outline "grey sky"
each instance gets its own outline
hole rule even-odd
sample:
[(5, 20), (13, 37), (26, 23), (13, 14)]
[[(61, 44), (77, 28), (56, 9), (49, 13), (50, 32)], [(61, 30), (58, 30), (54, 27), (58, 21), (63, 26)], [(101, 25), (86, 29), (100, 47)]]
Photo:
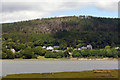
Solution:
[(39, 18), (44, 17), (53, 16), (52, 13), (57, 12), (70, 10), (74, 10), (81, 9), (86, 7), (93, 6), (98, 9), (102, 11), (103, 10), (111, 12), (116, 12), (118, 9), (118, 0), (108, 0), (110, 1), (106, 0), (107, 1), (101, 0), (102, 1), (94, 0), (83, 0), (85, 1), (78, 0), (74, 0), (74, 3), (73, 0), (60, 0), (62, 1), (56, 0), (29, 0), (31, 1), (25, 0), (2, 0), (2, 11), (0, 11), (0, 16), (2, 16), (2, 22), (11, 22), (25, 20)]

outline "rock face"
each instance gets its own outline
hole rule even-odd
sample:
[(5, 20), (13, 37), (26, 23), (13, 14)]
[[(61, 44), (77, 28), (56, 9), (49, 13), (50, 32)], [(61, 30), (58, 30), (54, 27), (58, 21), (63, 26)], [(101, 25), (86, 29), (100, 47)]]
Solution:
[[(89, 29), (88, 28), (88, 27), (92, 30), (98, 31), (97, 30), (101, 28), (102, 31), (104, 29), (100, 26), (106, 26), (106, 29), (110, 29), (108, 30), (110, 31), (115, 29), (111, 29), (110, 26), (114, 26), (114, 28), (117, 24), (116, 25), (117, 19), (111, 19), (103, 18), (88, 16), (69, 16), (67, 17), (62, 17), (46, 18), (33, 20), (20, 22), (12, 23), (8, 24), (4, 24), (2, 25), (3, 27), (3, 33), (14, 32), (12, 31), (16, 32), (19, 31), (23, 32), (27, 32), (34, 33), (32, 32), (39, 34), (37, 33), (42, 33), (46, 34), (49, 33), (55, 33), (59, 31), (66, 30), (68, 31), (72, 29), (80, 29), (81, 31)], [(107, 28), (108, 27), (110, 28)]]

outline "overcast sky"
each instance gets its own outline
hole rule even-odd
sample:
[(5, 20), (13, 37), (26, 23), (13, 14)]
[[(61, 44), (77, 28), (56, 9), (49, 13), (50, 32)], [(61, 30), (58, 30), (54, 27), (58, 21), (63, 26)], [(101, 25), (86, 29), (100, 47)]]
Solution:
[(33, 19), (46, 17), (50, 17), (59, 16), (59, 17), (64, 16), (70, 16), (77, 15), (75, 16), (82, 15), (89, 15), (101, 17), (110, 17), (115, 18), (113, 17), (118, 17), (118, 2), (119, 0), (88, 0), (2, 0), (0, 4), (1, 4), (0, 15), (1, 17), (2, 15), (2, 21), (1, 19), (0, 23), (13, 22), (27, 20)]

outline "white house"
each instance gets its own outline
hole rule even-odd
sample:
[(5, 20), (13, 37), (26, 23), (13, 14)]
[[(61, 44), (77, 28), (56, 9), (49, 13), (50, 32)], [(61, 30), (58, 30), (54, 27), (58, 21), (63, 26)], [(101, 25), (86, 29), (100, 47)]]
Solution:
[(9, 49), (14, 53), (15, 53), (15, 49)]
[(88, 46), (87, 44), (87, 49), (92, 49), (92, 45), (90, 43)]
[(44, 48), (46, 48), (46, 46), (41, 47)]
[(55, 49), (51, 46), (50, 46), (45, 49), (50, 50)]
[(87, 49), (87, 47), (83, 47), (85, 46), (81, 47), (81, 49)]
[(119, 47), (115, 47), (115, 49), (120, 49)]
[(81, 48), (78, 48), (78, 50), (81, 50)]

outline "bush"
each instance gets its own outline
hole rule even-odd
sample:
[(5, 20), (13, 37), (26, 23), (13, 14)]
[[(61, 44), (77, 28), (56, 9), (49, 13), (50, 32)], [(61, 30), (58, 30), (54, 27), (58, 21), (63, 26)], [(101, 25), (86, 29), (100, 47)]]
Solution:
[(6, 59), (7, 58), (7, 54), (3, 52), (2, 53), (1, 55), (0, 55), (2, 59)]
[(7, 59), (14, 59), (15, 58), (15, 54), (14, 53), (13, 54), (11, 50), (7, 49), (6, 54), (7, 52)]
[(61, 58), (65, 57), (63, 52), (61, 51), (60, 50), (57, 54), (57, 58)]
[(50, 51), (47, 51), (45, 55), (45, 58), (57, 58), (57, 55), (54, 53)]
[(29, 47), (25, 49), (22, 53), (22, 54), (24, 57), (22, 58), (26, 59), (29, 59), (34, 58), (34, 53), (32, 49), (32, 48)]
[(34, 54), (42, 56), (44, 56), (46, 52), (46, 50), (41, 48), (42, 47), (35, 47), (34, 49), (33, 47)]
[(93, 50), (90, 50), (90, 56), (95, 57), (97, 57), (100, 52), (100, 50), (95, 49), (91, 49)]
[(15, 58), (21, 58), (22, 56), (23, 55), (19, 52), (16, 52), (15, 54)]
[(73, 52), (72, 57), (78, 57), (76, 58), (82, 57), (81, 53), (76, 50), (74, 51)]
[(90, 50), (86, 49), (85, 49), (81, 51), (81, 55), (84, 57), (89, 57), (90, 55)]
[(27, 47), (26, 46), (25, 44), (16, 44), (14, 48), (16, 52), (17, 51), (23, 50)]

